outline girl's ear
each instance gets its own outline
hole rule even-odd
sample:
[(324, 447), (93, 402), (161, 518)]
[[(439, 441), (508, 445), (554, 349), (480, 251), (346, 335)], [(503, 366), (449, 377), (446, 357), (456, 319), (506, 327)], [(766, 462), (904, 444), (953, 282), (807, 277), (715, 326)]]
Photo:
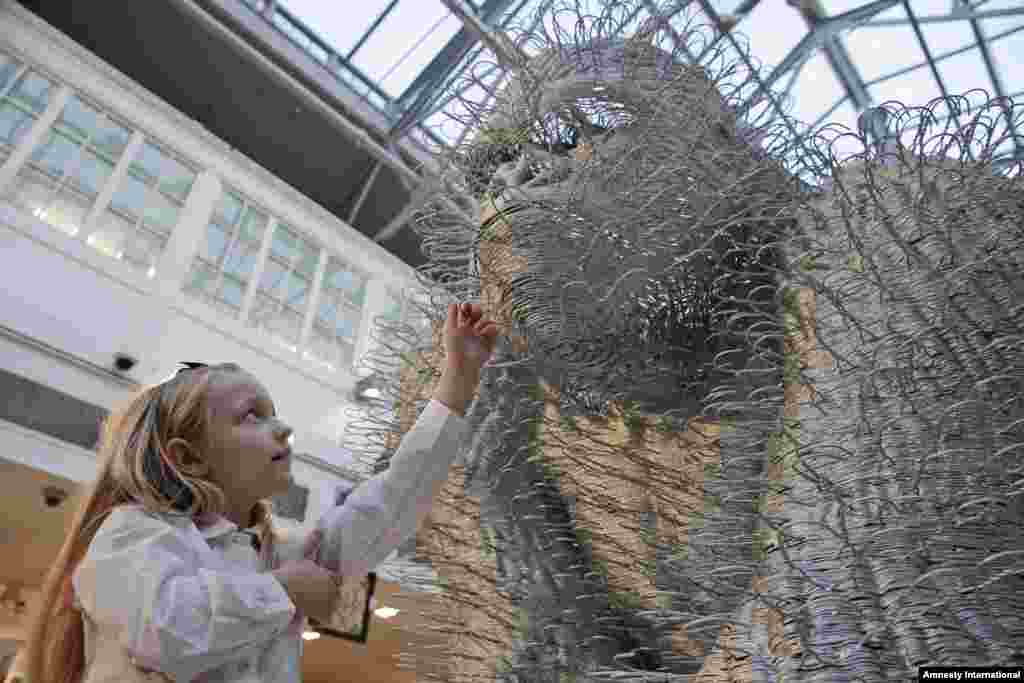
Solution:
[(207, 476), (209, 469), (209, 465), (194, 446), (184, 439), (179, 437), (170, 440), (166, 447), (166, 452), (176, 467), (184, 473), (194, 476)]

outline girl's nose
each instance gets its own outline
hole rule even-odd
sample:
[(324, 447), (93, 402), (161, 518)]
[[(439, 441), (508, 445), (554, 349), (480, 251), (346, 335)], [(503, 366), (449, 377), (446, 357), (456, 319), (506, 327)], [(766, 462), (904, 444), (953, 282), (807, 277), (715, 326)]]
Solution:
[(287, 440), (291, 437), (293, 430), (288, 424), (278, 419), (275, 433), (280, 440)]

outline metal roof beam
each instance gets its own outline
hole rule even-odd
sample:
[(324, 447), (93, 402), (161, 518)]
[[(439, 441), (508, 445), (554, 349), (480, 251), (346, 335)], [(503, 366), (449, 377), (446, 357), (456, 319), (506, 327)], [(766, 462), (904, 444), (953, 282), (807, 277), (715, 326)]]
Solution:
[[(944, 15), (932, 15), (916, 17), (915, 21), (919, 24), (949, 22), (976, 19), (974, 20), (1011, 16), (1024, 16), (1024, 6), (1017, 8), (980, 11), (976, 10), (956, 10)], [(876, 19), (864, 23), (863, 27), (902, 26), (911, 22), (906, 19)]]
[(898, 4), (902, 0), (876, 0), (868, 4), (835, 16), (819, 19), (810, 27), (810, 31), (801, 40), (773, 70), (765, 80), (765, 86), (770, 88), (780, 78), (805, 60), (808, 53), (824, 45), (839, 32), (851, 28), (869, 18)]
[(742, 116), (760, 99), (767, 98), (776, 114), (781, 117), (793, 138), (799, 141), (811, 157), (815, 156), (813, 150), (804, 145), (803, 138), (795, 128), (792, 118), (785, 115), (770, 88), (761, 78), (756, 67), (752, 63), (749, 56), (738, 44), (735, 38), (728, 32), (723, 32), (721, 18), (708, 0), (698, 0), (705, 13), (725, 36), (744, 63), (749, 71), (751, 79), (757, 83), (758, 89), (758, 94), (745, 104), (738, 115)]
[[(450, 75), (457, 69), (469, 52), (479, 41), (479, 36), (469, 27), (464, 25), (397, 100), (403, 112), (401, 119), (394, 125), (390, 133), (395, 138), (399, 137), (420, 119), (420, 113), (445, 92), (443, 85)], [(502, 12), (511, 4), (513, 0), (487, 0), (481, 6), (479, 13), (472, 13), (485, 23)]]
[[(909, 0), (903, 0), (903, 5), (911, 24), (911, 26), (926, 58), (930, 70), (934, 79), (940, 90), (942, 96), (947, 99), (949, 95), (944, 80), (941, 76), (936, 63), (916, 16), (911, 7)], [(956, 123), (959, 128), (959, 117), (956, 117)]]
[(476, 13), (471, 7), (467, 8), (464, 4), (464, 0), (439, 0), (454, 15), (473, 33), (478, 41), (483, 43), (498, 59), (506, 69), (519, 68), (525, 66), (527, 59), (506, 36), (491, 29)]
[[(1009, 130), (1012, 137), (1016, 156), (1020, 157), (1024, 152), (1019, 134), (1014, 124), (1013, 115), (1005, 95), (1005, 90), (999, 73), (995, 66), (987, 40), (977, 18), (971, 17), (968, 20), (970, 24), (994, 90), (994, 94), (998, 100)], [(970, 9), (965, 0), (961, 0), (965, 8)]]
[(374, 32), (392, 12), (397, 5), (399, 0), (392, 0), (378, 15), (376, 19), (344, 57), (346, 62), (350, 62), (359, 49), (363, 46)]
[[(840, 38), (834, 24), (822, 47), (823, 51), (835, 74), (858, 112), (865, 112), (873, 106), (873, 100), (861, 75)], [(813, 0), (804, 6), (803, 15), (812, 33), (818, 25), (828, 22), (821, 0)], [(890, 133), (886, 122), (888, 117), (871, 116), (866, 121), (874, 140), (879, 141), (887, 139)], [(847, 17), (844, 22), (848, 27), (850, 23), (849, 15), (860, 16), (859, 12), (863, 12), (866, 8), (859, 8), (840, 16)], [(880, 3), (874, 3), (869, 9), (878, 9)]]
[(847, 93), (857, 109), (862, 111), (872, 106), (872, 99), (862, 78), (845, 47), (836, 37), (832, 35), (822, 48), (829, 62)]
[[(454, 100), (458, 98), (471, 88), (474, 84), (470, 81), (459, 88), (445, 88), (440, 90), (438, 96), (419, 112), (418, 117), (419, 123), (425, 121), (438, 112), (443, 110)], [(507, 29), (512, 20), (520, 14), (523, 9), (531, 0), (520, 0), (516, 8), (509, 12), (499, 26), (501, 30)], [(544, 13), (554, 0), (544, 0), (535, 11), (535, 17), (527, 33), (531, 34), (542, 18)], [(500, 64), (492, 64), (483, 74), (479, 76), (479, 80), (483, 80), (496, 71), (505, 71)], [(475, 63), (478, 56), (484, 51), (485, 47), (479, 45), (473, 55), (467, 61), (468, 65)], [(492, 99), (494, 95), (489, 95), (482, 106)], [(460, 69), (453, 75), (457, 76), (467, 69)], [(503, 76), (499, 76), (499, 82)]]

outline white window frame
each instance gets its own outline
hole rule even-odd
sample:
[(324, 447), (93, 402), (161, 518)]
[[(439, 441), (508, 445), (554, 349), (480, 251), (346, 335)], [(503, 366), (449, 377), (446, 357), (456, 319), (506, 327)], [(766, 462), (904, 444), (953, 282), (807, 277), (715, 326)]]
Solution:
[[(110, 205), (114, 195), (120, 188), (122, 183), (126, 181), (131, 165), (147, 144), (153, 146), (164, 155), (173, 159), (193, 173), (192, 183), (187, 194), (180, 200), (162, 191), (159, 187), (161, 176), (157, 176), (152, 183), (147, 183), (142, 213), (134, 217), (133, 228), (137, 233), (155, 235), (163, 239), (163, 246), (154, 263), (151, 274), (159, 261), (159, 257), (165, 250), (180, 222), (189, 198), (202, 171), (199, 166), (157, 138), (135, 128), (131, 141), (123, 153), (118, 165), (108, 181), (105, 193), (101, 193), (82, 231), (84, 239), (91, 244), (90, 240), (99, 228), (101, 219), (109, 210), (127, 222), (133, 217)], [(144, 211), (153, 192), (159, 193), (179, 206), (178, 219), (166, 234), (156, 232), (145, 226)]]
[[(305, 310), (297, 311), (289, 305), (285, 297), (279, 299), (272, 294), (285, 286), (285, 281), (295, 270), (302, 251), (298, 250), (293, 256), (281, 280), (270, 295), (260, 287), (268, 263), (272, 258), (280, 265), (280, 261), (271, 255), (274, 236), (279, 228), (283, 228), (295, 234), (298, 238), (312, 245), (318, 251), (318, 267), (323, 258), (325, 247), (289, 222), (278, 219), (272, 221), (272, 229), (268, 231), (263, 249), (258, 263), (259, 269), (254, 280), (253, 294), (246, 310), (245, 323), (258, 329), (294, 353), (305, 347), (307, 340), (305, 336), (309, 313), (312, 309), (313, 296), (320, 283), (315, 279), (321, 272), (315, 272), (310, 281)], [(285, 340), (266, 327), (262, 320), (253, 320), (252, 313), (256, 299), (262, 294), (276, 300), (279, 305), (276, 311), (279, 315), (286, 306), (293, 312), (299, 312), (302, 317), (298, 339), (293, 341)]]
[[(97, 111), (102, 118), (101, 123), (110, 122), (128, 131), (128, 139), (104, 184), (92, 198), (82, 223), (74, 233), (66, 233), (81, 240), (85, 240), (87, 236), (86, 231), (96, 207), (115, 179), (117, 168), (132, 150), (132, 140), (136, 133), (135, 128), (88, 97), (72, 91), (66, 101), (62, 103), (55, 119), (47, 126), (39, 140), (33, 144), (28, 156), (15, 177), (29, 169), (42, 174), (52, 182), (49, 188), (49, 202), (57, 197), (65, 188), (81, 197), (85, 197), (71, 183), (71, 176), (80, 169), (87, 152), (95, 150), (94, 139), (94, 131), (90, 131), (87, 137), (79, 145), (76, 157), (61, 169), (62, 176), (56, 179), (47, 169), (33, 161), (32, 157), (54, 131), (61, 120), (68, 105), (73, 98), (78, 98), (81, 102)], [(36, 218), (47, 222), (45, 215), (36, 214)]]
[[(209, 295), (204, 292), (187, 291), (188, 295), (205, 301), (218, 308), (234, 312), (238, 319), (245, 320), (255, 294), (265, 261), (265, 251), (278, 222), (264, 206), (253, 201), (243, 192), (230, 185), (225, 184), (221, 190), (221, 194), (203, 225), (203, 232), (199, 247), (195, 251), (186, 271), (186, 279), (197, 261), (212, 267), (216, 272), (213, 290), (218, 291), (225, 277), (224, 262), (239, 242), (242, 222), (248, 210), (254, 210), (264, 215), (266, 219), (260, 244), (252, 270), (246, 283), (241, 302), (237, 308), (215, 295)], [(216, 214), (217, 208), (225, 195), (233, 195), (240, 199), (242, 204), (238, 221), (231, 228), (229, 239), (219, 264), (210, 264), (203, 256), (202, 246), (206, 244), (207, 230)], [(183, 288), (188, 282), (182, 282)]]
[[(14, 88), (27, 73), (32, 70), (32, 66), (27, 62), (15, 56), (5, 52), (6, 55), (20, 64), (11, 80), (0, 92), (0, 101), (5, 100)], [(13, 146), (9, 146), (5, 143), (1, 143), (6, 149), (8, 159), (13, 155), (17, 145)], [(38, 122), (39, 118), (45, 113), (45, 110), (39, 114), (32, 114), (34, 121)], [(59, 89), (59, 83), (50, 79), (54, 83), (55, 89)], [(53, 103), (48, 102), (48, 107)], [(18, 144), (24, 144), (24, 140)]]
[[(335, 253), (328, 252), (317, 288), (317, 305), (312, 311), (308, 335), (305, 341), (307, 350), (316, 362), (328, 364), (332, 367), (339, 368), (352, 372), (357, 362), (362, 323), (368, 312), (367, 302), (369, 286), (371, 279), (368, 273), (354, 265), (350, 259), (346, 259)], [(358, 314), (357, 322), (353, 330), (351, 342), (346, 342), (336, 334), (336, 327), (330, 331), (333, 343), (340, 348), (343, 344), (351, 347), (350, 357), (344, 365), (339, 363), (340, 354), (331, 360), (324, 359), (310, 349), (315, 328), (323, 328), (317, 325), (320, 301), (324, 293), (327, 270), (332, 258), (347, 271), (352, 273), (362, 282), (363, 296), (362, 304), (358, 305), (352, 301), (347, 291), (331, 289), (332, 292), (340, 292), (336, 307), (340, 312), (352, 311)]]

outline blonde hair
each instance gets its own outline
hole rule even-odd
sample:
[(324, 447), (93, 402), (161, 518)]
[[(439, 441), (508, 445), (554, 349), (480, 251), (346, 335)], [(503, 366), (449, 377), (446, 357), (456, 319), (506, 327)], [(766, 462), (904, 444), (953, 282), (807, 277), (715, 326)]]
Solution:
[[(198, 447), (204, 444), (209, 423), (208, 390), (214, 374), (242, 371), (238, 365), (224, 364), (184, 370), (166, 382), (144, 389), (119, 410), (112, 412), (103, 423), (98, 451), (101, 470), (76, 513), (60, 551), (45, 580), (25, 647), (24, 671), (26, 683), (78, 683), (84, 671), (84, 622), (81, 614), (73, 605), (72, 575), (106, 516), (118, 505), (140, 504), (149, 512), (160, 514), (185, 514), (195, 518), (224, 514), (226, 502), (222, 489), (166, 456), (169, 441), (180, 438)], [(254, 507), (251, 524), (261, 526), (261, 555), (266, 567), (272, 556), (273, 530), (270, 501), (261, 501)]]

